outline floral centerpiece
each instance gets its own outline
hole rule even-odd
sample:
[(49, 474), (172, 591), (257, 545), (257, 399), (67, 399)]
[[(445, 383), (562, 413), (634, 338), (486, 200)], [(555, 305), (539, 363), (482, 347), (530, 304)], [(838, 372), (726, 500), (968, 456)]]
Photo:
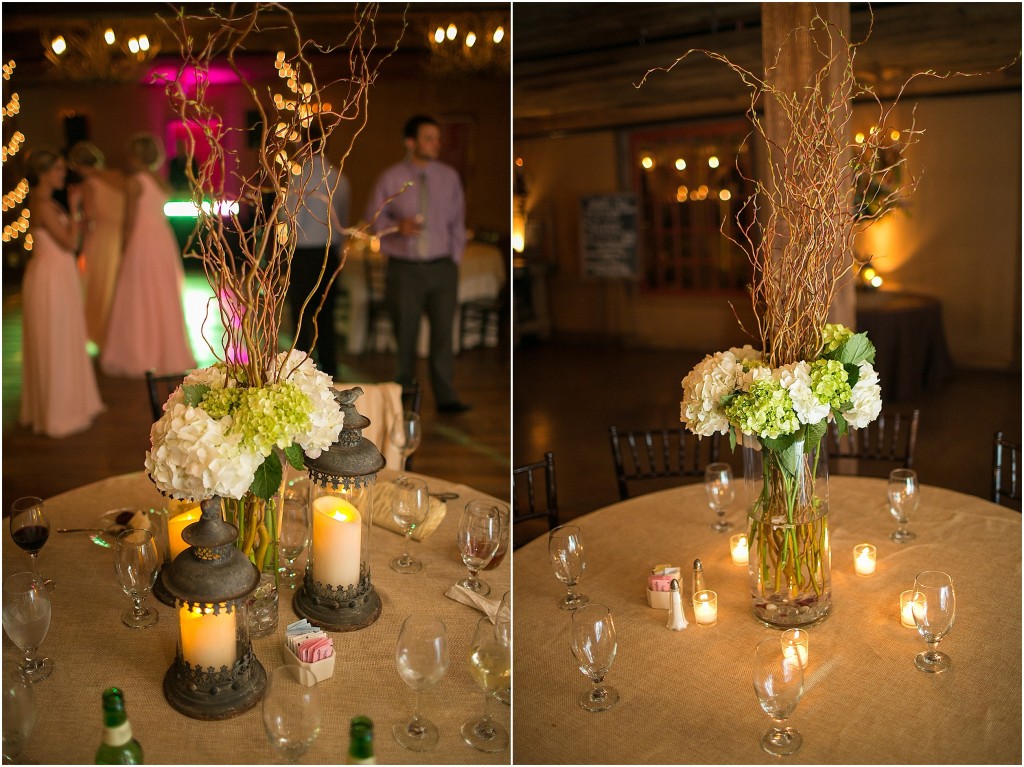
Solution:
[[(853, 244), (857, 235), (916, 186), (916, 180), (906, 171), (903, 153), (922, 133), (913, 125), (893, 126), (895, 101), (884, 106), (872, 89), (856, 81), (853, 63), (859, 43), (850, 43), (838, 27), (815, 13), (809, 23), (786, 36), (781, 48), (794, 45), (793, 57), (782, 50), (761, 77), (707, 49), (686, 51), (668, 70), (695, 52), (729, 66), (750, 90), (749, 120), (765, 154), (764, 171), (750, 180), (754, 190), (737, 215), (738, 234), (731, 240), (747, 254), (753, 268), (750, 290), (760, 347), (745, 346), (708, 356), (682, 380), (681, 421), (697, 435), (728, 434), (733, 447), (743, 444), (749, 519), (750, 582), (754, 616), (770, 625), (787, 626), (809, 624), (827, 616), (831, 608), (826, 433), (832, 421), (842, 436), (850, 428), (863, 428), (880, 414), (881, 386), (873, 366), (874, 349), (868, 338), (830, 319), (835, 298), (854, 274)], [(851, 137), (852, 104), (855, 99), (874, 101), (878, 108), (871, 131)], [(779, 62), (808, 61), (804, 77), (778, 71)]]
[[(345, 134), (331, 155), (347, 158), (365, 125), (369, 86), (394, 47), (378, 51), (375, 3), (353, 9), (350, 27), (329, 30), (337, 39), (328, 45), (304, 38), (291, 11), (278, 4), (259, 4), (243, 8), (209, 6), (196, 15), (183, 8), (164, 22), (180, 46), (180, 69), (163, 82), (170, 104), (185, 127), (186, 174), (198, 219), (184, 257), (200, 261), (213, 293), (207, 309), (220, 315), (223, 336), (205, 341), (218, 363), (189, 373), (165, 403), (163, 416), (153, 425), (145, 469), (161, 492), (178, 499), (222, 498), (225, 518), (238, 528), (238, 546), (260, 570), (276, 580), (280, 509), (274, 498), (282, 491), (285, 464), (302, 470), (305, 458), (316, 458), (338, 439), (344, 419), (329, 376), (319, 370), (307, 354), (282, 341), (280, 329), (287, 302), (302, 302), (303, 316), (313, 323), (316, 343), (317, 286), (330, 286), (344, 266), (347, 243), (368, 235), (361, 229), (332, 230), (323, 250), (317, 284), (307, 296), (290, 293), (292, 259), (297, 243), (299, 218), (318, 206), (306, 204), (316, 193), (331, 209), (336, 187), (314, 189), (301, 180), (301, 168), (326, 149), (327, 141), (340, 125)], [(217, 111), (223, 99), (210, 93), (212, 69), (226, 65), (251, 101), (249, 114), (258, 115), (258, 124), (242, 123)], [(251, 59), (242, 64), (236, 60), (265, 28), (289, 29), (293, 47), (265, 60), (260, 82), (249, 79), (260, 69)], [(317, 64), (332, 51), (331, 78), (321, 80)], [(329, 90), (342, 96), (333, 106), (326, 97)], [(237, 147), (251, 145), (256, 136), (254, 151), (243, 153)]]

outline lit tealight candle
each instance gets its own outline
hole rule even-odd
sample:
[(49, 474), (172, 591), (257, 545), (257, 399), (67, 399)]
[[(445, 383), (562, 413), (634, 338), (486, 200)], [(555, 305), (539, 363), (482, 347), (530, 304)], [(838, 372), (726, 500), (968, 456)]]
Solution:
[(171, 560), (175, 559), (178, 555), (190, 546), (183, 539), (182, 533), (187, 526), (200, 520), (202, 514), (201, 510), (198, 506), (168, 519), (168, 535)]
[(869, 576), (874, 574), (876, 566), (876, 547), (870, 544), (860, 544), (854, 547), (854, 561), (856, 574), (862, 576)]
[(916, 623), (914, 619), (913, 608), (913, 590), (906, 590), (901, 593), (900, 598), (900, 619), (903, 626), (909, 628), (916, 628)]
[(732, 563), (738, 566), (747, 565), (749, 561), (749, 553), (747, 539), (745, 534), (738, 534), (730, 537), (730, 543)]
[(808, 632), (800, 629), (789, 629), (783, 632), (781, 640), (784, 657), (789, 658), (794, 658), (798, 657), (801, 665), (805, 670), (807, 666), (809, 654), (809, 637)]
[(313, 578), (318, 582), (340, 588), (346, 588), (359, 583), (361, 552), (361, 515), (357, 508), (346, 500), (335, 496), (326, 495), (318, 498), (313, 502), (312, 550), (313, 556)]
[(711, 626), (717, 624), (717, 595), (714, 591), (702, 590), (693, 595), (693, 603), (695, 618), (698, 625), (703, 626)]

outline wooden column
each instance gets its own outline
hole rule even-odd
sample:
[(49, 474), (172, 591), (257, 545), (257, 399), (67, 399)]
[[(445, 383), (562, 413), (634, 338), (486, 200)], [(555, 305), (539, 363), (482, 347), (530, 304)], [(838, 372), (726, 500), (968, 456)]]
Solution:
[[(771, 82), (783, 92), (798, 92), (821, 69), (826, 60), (818, 51), (810, 35), (804, 34), (793, 35), (793, 29), (808, 27), (816, 14), (833, 25), (849, 39), (850, 31), (850, 11), (848, 3), (786, 3), (764, 2), (762, 6), (762, 54), (765, 68), (778, 64), (771, 76)], [(829, 312), (829, 321), (841, 323), (855, 329), (855, 288), (851, 279), (845, 287), (837, 291)], [(769, 139), (779, 145), (785, 145), (788, 132), (787, 120), (771, 97), (765, 96), (765, 126)], [(831, 68), (828, 86), (833, 91), (837, 88), (842, 76), (842, 60)], [(823, 50), (829, 51), (828, 32), (823, 30), (819, 36), (819, 44)], [(843, 50), (842, 40), (836, 40), (838, 50)], [(851, 257), (837, 252), (836, 257)]]

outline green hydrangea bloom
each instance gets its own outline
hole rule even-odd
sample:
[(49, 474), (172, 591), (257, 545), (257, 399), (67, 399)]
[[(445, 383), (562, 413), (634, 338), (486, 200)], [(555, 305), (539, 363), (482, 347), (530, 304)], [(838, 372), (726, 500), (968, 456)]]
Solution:
[(825, 354), (833, 352), (844, 344), (848, 339), (854, 335), (853, 331), (841, 324), (826, 323), (822, 332), (822, 353)]
[(724, 409), (727, 418), (743, 432), (755, 434), (761, 437), (774, 438), (796, 432), (801, 426), (793, 406), (792, 400), (787, 390), (775, 379), (763, 379), (753, 383), (749, 392), (738, 394)]
[(852, 390), (848, 382), (848, 373), (840, 362), (833, 360), (817, 360), (810, 365), (811, 388), (815, 396), (820, 402), (838, 410), (851, 400)]
[(200, 405), (212, 419), (218, 420), (236, 411), (241, 404), (244, 390), (239, 388), (225, 388), (223, 389), (212, 389), (206, 392)]
[(295, 436), (308, 428), (310, 423), (311, 405), (308, 397), (293, 383), (285, 381), (259, 388), (241, 389), (244, 393), (244, 402), (236, 412), (231, 431), (241, 433), (244, 444), (249, 445), (264, 455), (269, 455), (273, 447), (285, 448), (292, 444)]

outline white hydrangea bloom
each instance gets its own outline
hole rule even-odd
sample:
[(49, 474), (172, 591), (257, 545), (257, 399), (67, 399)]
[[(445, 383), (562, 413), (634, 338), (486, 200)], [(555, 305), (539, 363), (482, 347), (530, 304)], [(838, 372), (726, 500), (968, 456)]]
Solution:
[(815, 395), (811, 387), (811, 366), (803, 360), (777, 369), (776, 374), (777, 379), (789, 392), (797, 417), (802, 424), (817, 424), (827, 417), (831, 410), (829, 404), (821, 402)]
[(763, 362), (763, 352), (754, 349), (751, 345), (748, 344), (741, 347), (732, 347), (727, 352), (733, 355), (737, 362), (742, 363)]
[(680, 419), (694, 433), (703, 436), (709, 436), (716, 433), (726, 434), (730, 424), (720, 408), (721, 398), (735, 391), (737, 376), (743, 372), (734, 354), (730, 351), (709, 355), (682, 380), (683, 396)]
[(226, 417), (220, 421), (213, 420), (201, 409), (179, 402), (167, 405), (164, 415), (151, 428), (151, 450), (146, 453), (145, 465), (150, 477), (161, 491), (174, 498), (201, 500), (215, 495), (239, 499), (251, 486), (257, 469), (264, 459), (261, 455), (242, 446), (241, 434), (226, 434), (232, 420)]
[(852, 403), (851, 408), (842, 414), (851, 428), (863, 428), (876, 419), (880, 412), (882, 404), (881, 397), (881, 389), (878, 375), (871, 364), (865, 361), (859, 364), (859, 378), (852, 390), (851, 399)]
[(736, 382), (736, 388), (738, 391), (749, 392), (752, 386), (756, 381), (769, 379), (772, 378), (772, 370), (765, 366), (756, 366), (745, 372), (740, 367)]
[(333, 382), (330, 376), (318, 370), (312, 360), (302, 352), (294, 351), (280, 353), (274, 363), (276, 370), (286, 373), (291, 372), (287, 380), (296, 385), (309, 399), (311, 404), (310, 427), (304, 434), (297, 435), (295, 440), (309, 458), (317, 458), (337, 440), (343, 425), (344, 416), (334, 396)]

